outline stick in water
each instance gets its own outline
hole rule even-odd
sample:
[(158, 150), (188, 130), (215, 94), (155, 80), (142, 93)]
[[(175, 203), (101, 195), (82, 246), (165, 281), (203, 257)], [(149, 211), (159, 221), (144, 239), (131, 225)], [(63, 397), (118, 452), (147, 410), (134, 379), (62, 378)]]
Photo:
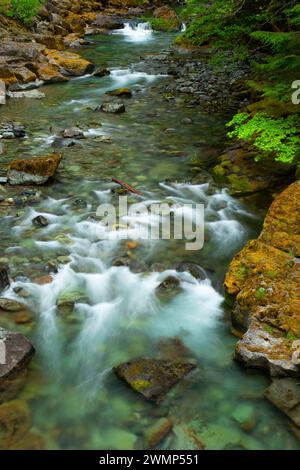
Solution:
[(131, 192), (137, 194), (141, 195), (142, 193), (139, 191), (135, 189), (129, 185), (128, 184), (116, 179), (117, 178), (112, 178), (112, 181), (118, 184), (126, 189)]

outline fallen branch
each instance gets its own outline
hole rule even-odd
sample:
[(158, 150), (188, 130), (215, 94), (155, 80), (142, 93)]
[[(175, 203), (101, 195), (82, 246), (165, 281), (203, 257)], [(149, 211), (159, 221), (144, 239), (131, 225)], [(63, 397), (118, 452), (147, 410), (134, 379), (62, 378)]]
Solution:
[(143, 194), (139, 191), (135, 189), (129, 185), (128, 184), (116, 179), (117, 178), (112, 178), (112, 181), (118, 184), (126, 189), (131, 192), (139, 195), (141, 195)]

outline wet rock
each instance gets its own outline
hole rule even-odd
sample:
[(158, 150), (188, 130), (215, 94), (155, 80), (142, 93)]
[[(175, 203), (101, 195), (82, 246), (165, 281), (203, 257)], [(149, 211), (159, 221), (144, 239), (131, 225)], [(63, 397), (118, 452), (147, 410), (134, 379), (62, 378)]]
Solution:
[(10, 450), (14, 449), (17, 445), (18, 441), (24, 438), (28, 432), (31, 426), (31, 418), (29, 410), (26, 404), (18, 400), (14, 400), (7, 403), (3, 403), (0, 407), (0, 433), (1, 437), (0, 442), (0, 450)]
[(20, 388), (24, 383), (24, 372), (28, 364), (32, 358), (35, 352), (34, 348), (24, 335), (20, 333), (16, 333), (0, 328), (0, 344), (2, 356), (0, 363), (0, 400), (11, 399), (17, 394)]
[(71, 138), (78, 139), (82, 139), (84, 138), (84, 134), (82, 130), (76, 127), (72, 127), (74, 128), (69, 128), (64, 130), (62, 134), (63, 137), (73, 139)]
[(157, 421), (147, 430), (145, 434), (146, 448), (149, 449), (154, 449), (157, 445), (161, 443), (172, 430), (173, 425), (172, 421), (166, 418), (162, 418)]
[(33, 189), (27, 189), (23, 191), (22, 191), (16, 196), (14, 198), (14, 202), (17, 207), (19, 206), (23, 206), (27, 204), (32, 204), (36, 203), (40, 200), (42, 195), (41, 192)]
[(10, 285), (10, 282), (8, 272), (8, 268), (5, 266), (1, 266), (0, 264), (0, 290), (4, 289)]
[(50, 64), (55, 65), (59, 70), (62, 75), (73, 76), (81, 76), (93, 72), (94, 66), (91, 62), (81, 57), (77, 54), (64, 51), (50, 51), (47, 56)]
[(25, 137), (26, 135), (25, 128), (22, 124), (13, 122), (8, 122), (6, 123), (1, 123), (0, 126), (0, 138), (6, 139), (21, 138)]
[(77, 48), (89, 43), (88, 41), (83, 38), (77, 33), (71, 33), (65, 37), (63, 43), (64, 41), (64, 45), (69, 48)]
[(44, 63), (38, 63), (33, 66), (35, 72), (39, 78), (41, 80), (45, 83), (57, 83), (66, 82), (70, 79), (61, 73), (60, 73), (59, 69), (53, 65), (52, 64), (43, 62)]
[(31, 313), (29, 312), (20, 312), (16, 314), (14, 320), (16, 324), (20, 324), (21, 325), (30, 323), (33, 321), (33, 317)]
[(21, 303), (11, 299), (5, 298), (0, 298), (0, 310), (2, 310), (8, 312), (16, 312), (23, 311), (27, 309), (28, 308)]
[(180, 280), (174, 276), (168, 276), (165, 280), (160, 283), (159, 286), (156, 287), (155, 292), (159, 299), (163, 301), (167, 301), (172, 297), (178, 294), (181, 290), (180, 284)]
[(37, 77), (36, 77), (35, 73), (30, 70), (24, 66), (20, 66), (18, 67), (14, 67), (13, 70), (16, 77), (19, 82), (27, 84), (28, 83), (35, 81)]
[(299, 364), (295, 364), (293, 360), (293, 350), (291, 349), (292, 343), (282, 333), (266, 324), (252, 320), (248, 329), (242, 338), (237, 344), (235, 353), (236, 359), (243, 363), (247, 367), (263, 369), (267, 370), (271, 376), (300, 376), (300, 368)]
[(236, 255), (232, 261), (224, 283), (227, 301), (233, 303), (232, 320), (234, 326), (246, 332), (236, 346), (236, 358), (249, 367), (255, 367), (267, 369), (271, 375), (296, 376), (300, 375), (299, 361), (295, 360), (293, 348), (300, 336), (300, 312), (298, 304), (299, 268), (299, 262), (293, 253), (299, 253), (299, 241), (297, 215), (300, 196), (300, 185), (298, 181), (291, 185), (276, 198), (270, 208), (266, 217), (263, 230), (258, 239), (248, 242), (241, 252)]
[(8, 176), (8, 180), (9, 184), (13, 185), (28, 184), (36, 184), (38, 185), (43, 184), (53, 177), (60, 163), (62, 158), (62, 154), (51, 154), (44, 157), (38, 157), (30, 159), (21, 159), (12, 161), (9, 167)]
[(295, 425), (300, 428), (300, 386), (299, 381), (291, 378), (281, 378), (279, 379), (274, 379), (272, 383), (268, 388), (265, 393), (266, 398), (286, 415), (290, 418)]
[(35, 227), (42, 228), (48, 226), (49, 222), (47, 218), (41, 215), (40, 215), (31, 220), (33, 221), (32, 222)]
[(45, 94), (43, 92), (36, 90), (29, 90), (25, 91), (14, 91), (16, 92), (10, 91), (7, 93), (10, 98), (17, 99), (27, 98), (34, 99), (41, 99), (45, 98)]
[(125, 107), (124, 103), (118, 102), (106, 102), (102, 104), (99, 109), (100, 110), (103, 112), (108, 113), (118, 114), (126, 112), (125, 111)]
[(263, 159), (258, 162), (255, 160), (257, 156), (257, 151), (250, 150), (245, 147), (238, 147), (230, 149), (225, 153), (218, 157), (218, 163), (213, 169), (214, 175), (217, 181), (228, 185), (231, 195), (242, 196), (247, 195), (267, 189), (275, 189), (282, 183), (284, 176), (287, 178), (291, 168), (288, 165), (278, 164), (272, 159)]
[(207, 274), (205, 270), (200, 266), (194, 263), (186, 262), (181, 262), (175, 267), (176, 271), (181, 272), (189, 272), (194, 278), (199, 280), (203, 280), (207, 278)]
[(164, 6), (159, 7), (154, 10), (153, 15), (154, 18), (162, 20), (160, 24), (154, 25), (155, 29), (170, 31), (178, 31), (180, 28), (181, 23), (175, 11), (165, 4)]
[(123, 97), (128, 98), (132, 97), (132, 92), (130, 88), (120, 88), (110, 91), (107, 92), (108, 95), (116, 97)]
[(98, 70), (97, 68), (93, 74), (93, 76), (100, 77), (102, 77), (110, 75), (110, 71), (106, 68), (98, 68)]
[(2, 80), (0, 80), (0, 105), (2, 105), (6, 104), (6, 85), (4, 81)]
[(120, 17), (116, 15), (106, 15), (101, 14), (97, 15), (95, 20), (91, 25), (92, 28), (101, 30), (102, 29), (112, 30), (115, 29), (119, 29), (123, 28), (124, 24), (124, 20)]
[(142, 359), (136, 359), (126, 363), (121, 364), (113, 369), (114, 373), (134, 390), (139, 393), (145, 398), (158, 404), (162, 402), (171, 388), (175, 386), (179, 382), (192, 370), (196, 367), (195, 364), (186, 362), (175, 362), (157, 359)]

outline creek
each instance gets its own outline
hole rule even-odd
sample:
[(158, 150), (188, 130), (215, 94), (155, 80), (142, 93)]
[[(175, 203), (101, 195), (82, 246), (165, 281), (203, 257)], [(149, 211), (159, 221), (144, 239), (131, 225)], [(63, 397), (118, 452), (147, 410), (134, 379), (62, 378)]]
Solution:
[[(85, 137), (72, 146), (63, 148), (64, 159), (54, 182), (39, 189), (44, 195), (35, 205), (2, 213), (0, 225), (2, 258), (9, 262), (11, 274), (16, 280), (4, 295), (26, 303), (34, 313), (34, 323), (15, 326), (7, 319), (2, 326), (20, 331), (32, 340), (37, 352), (30, 366), (27, 385), (17, 399), (28, 403), (32, 414), (33, 430), (41, 435), (48, 449), (147, 449), (145, 433), (160, 417), (167, 416), (173, 421), (173, 430), (161, 444), (163, 449), (196, 449), (201, 441), (207, 449), (295, 449), (300, 448), (285, 418), (263, 398), (263, 393), (269, 382), (267, 377), (254, 371), (247, 371), (232, 359), (236, 338), (230, 333), (230, 314), (224, 303), (222, 284), (229, 260), (249, 240), (260, 233), (265, 207), (258, 208), (250, 201), (232, 198), (225, 189), (213, 183), (209, 163), (224, 144), (224, 115), (203, 113), (188, 103), (183, 94), (170, 101), (160, 88), (171, 78), (153, 73), (139, 62), (145, 54), (159, 53), (171, 45), (173, 34), (153, 32), (148, 25), (128, 25), (110, 35), (93, 36), (91, 45), (81, 49), (80, 53), (100, 67), (109, 67), (111, 74), (101, 78), (85, 76), (61, 85), (50, 85), (41, 89), (47, 96), (42, 100), (10, 100), (0, 115), (1, 120), (18, 120), (26, 125), (29, 138), (7, 143), (7, 154), (0, 157), (3, 164), (13, 157), (45, 155), (57, 149), (54, 137), (63, 130), (77, 125), (84, 129)], [(184, 203), (205, 204), (205, 242), (202, 251), (185, 251), (185, 240), (135, 240), (135, 229), (143, 220), (135, 219), (127, 240), (123, 240), (119, 231), (107, 231), (104, 239), (99, 240), (94, 217), (98, 205), (103, 202), (117, 204), (117, 194), (110, 191), (117, 186), (110, 181), (113, 176), (141, 190), (142, 196), (129, 195), (129, 203), (170, 202), (180, 208)], [(112, 367), (136, 357), (155, 357), (163, 338), (179, 338), (198, 361), (199, 368), (188, 380), (174, 388), (159, 407), (145, 401), (117, 379), (112, 372)], [(131, 87), (133, 98), (125, 100), (126, 113), (117, 115), (92, 111), (101, 104), (104, 93), (119, 87)], [(167, 302), (160, 302), (155, 295), (155, 288), (170, 275), (177, 276), (181, 284), (181, 291)], [(174, 268), (182, 261), (199, 264), (207, 273), (203, 281)], [(46, 274), (45, 266), (58, 262), (60, 266), (51, 283), (42, 285), (31, 280)], [(38, 215), (44, 215), (50, 223), (46, 228), (34, 228), (31, 220)], [(195, 174), (194, 159), (203, 161), (203, 169)], [(16, 294), (16, 286), (28, 292), (25, 300)]]

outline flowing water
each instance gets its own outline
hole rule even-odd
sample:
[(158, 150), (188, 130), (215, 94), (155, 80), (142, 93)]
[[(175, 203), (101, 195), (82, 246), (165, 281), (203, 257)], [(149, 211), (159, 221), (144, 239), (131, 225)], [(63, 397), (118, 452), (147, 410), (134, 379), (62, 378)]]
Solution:
[[(111, 68), (111, 75), (103, 78), (88, 76), (73, 80), (66, 84), (43, 87), (46, 97), (42, 100), (10, 101), (0, 115), (3, 120), (20, 120), (27, 125), (28, 138), (19, 142), (8, 142), (6, 155), (0, 157), (3, 164), (16, 155), (44, 155), (58, 148), (55, 136), (64, 129), (78, 124), (84, 129), (86, 138), (75, 145), (63, 149), (64, 159), (54, 183), (41, 188), (43, 198), (31, 207), (6, 210), (1, 219), (1, 237), (2, 259), (9, 262), (11, 273), (16, 280), (4, 296), (26, 302), (34, 313), (34, 324), (15, 327), (8, 318), (1, 320), (4, 327), (17, 328), (31, 339), (38, 351), (31, 365), (27, 384), (19, 398), (29, 404), (33, 421), (33, 430), (43, 437), (47, 449), (121, 449), (146, 448), (145, 433), (161, 416), (169, 416), (174, 424), (173, 431), (160, 446), (167, 449), (198, 449), (200, 441), (209, 449), (293, 449), (299, 447), (284, 418), (262, 397), (269, 380), (260, 373), (246, 371), (233, 361), (232, 356), (236, 339), (230, 333), (229, 315), (223, 303), (222, 283), (229, 261), (245, 242), (259, 233), (265, 208), (258, 209), (249, 202), (233, 199), (226, 190), (213, 184), (208, 167), (223, 146), (225, 116), (201, 113), (183, 96), (172, 100), (161, 91), (161, 85), (170, 78), (152, 74), (138, 62), (144, 54), (160, 52), (174, 40), (171, 34), (153, 33), (147, 24), (128, 25), (110, 35), (92, 37), (93, 43), (80, 52), (99, 66)], [(143, 191), (141, 196), (129, 195), (130, 203), (161, 201), (173, 203), (179, 211), (184, 203), (201, 203), (205, 205), (205, 244), (201, 251), (185, 251), (185, 240), (135, 241), (136, 230), (149, 219), (142, 216), (131, 219), (126, 241), (122, 239), (123, 229), (105, 232), (102, 240), (99, 236), (99, 222), (95, 219), (96, 207), (103, 202), (118, 203), (111, 177), (123, 180)], [(200, 366), (185, 382), (174, 389), (159, 408), (145, 401), (120, 382), (111, 371), (113, 366), (136, 357), (155, 357), (164, 338), (180, 338)], [(126, 114), (108, 115), (93, 111), (108, 90), (123, 86), (132, 88), (134, 96), (126, 101)], [(180, 280), (182, 291), (167, 302), (159, 302), (154, 289), (171, 274)], [(197, 280), (187, 272), (175, 271), (181, 261), (197, 263), (207, 272), (206, 280)], [(59, 268), (51, 283), (41, 284), (31, 280), (46, 274), (46, 267), (59, 262)], [(50, 226), (37, 229), (32, 226), (32, 218), (42, 214), (48, 218)], [(26, 291), (26, 299), (16, 295), (16, 286)], [(203, 170), (195, 172), (195, 161), (201, 162)], [(130, 266), (120, 266), (119, 259), (130, 261)]]

